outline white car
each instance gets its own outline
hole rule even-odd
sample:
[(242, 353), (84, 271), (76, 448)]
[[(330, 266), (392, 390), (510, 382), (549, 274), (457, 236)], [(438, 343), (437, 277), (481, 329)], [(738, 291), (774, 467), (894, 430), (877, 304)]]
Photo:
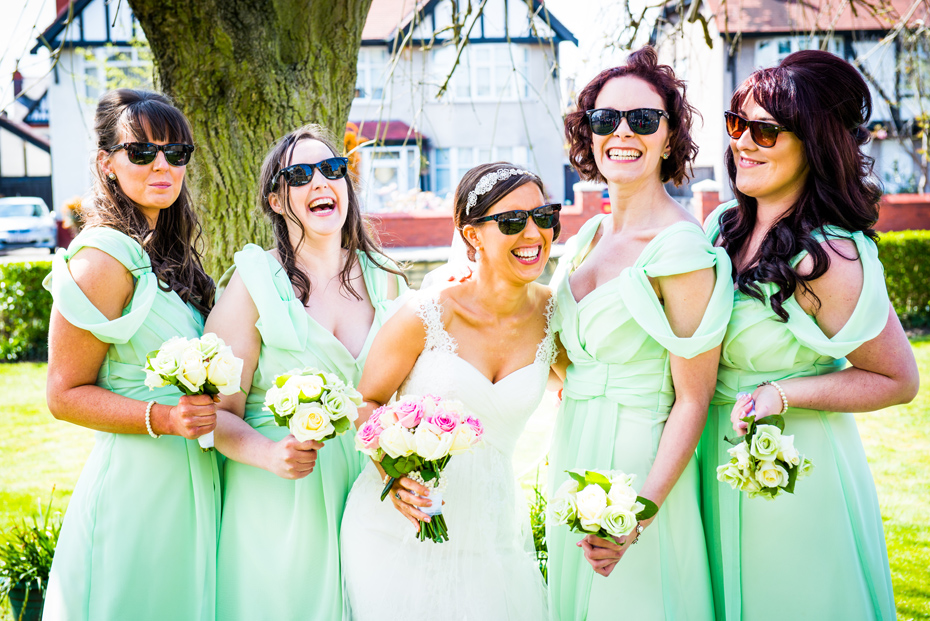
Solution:
[(51, 254), (55, 252), (57, 237), (57, 225), (54, 213), (50, 211), (43, 199), (38, 197), (5, 197), (0, 199), (0, 251), (18, 248), (34, 247), (39, 248), (48, 248)]

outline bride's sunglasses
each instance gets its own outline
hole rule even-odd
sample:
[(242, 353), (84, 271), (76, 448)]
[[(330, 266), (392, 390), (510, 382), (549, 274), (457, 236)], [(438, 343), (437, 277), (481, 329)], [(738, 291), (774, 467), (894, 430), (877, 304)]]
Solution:
[(669, 118), (668, 114), (662, 110), (647, 108), (638, 108), (633, 110), (622, 111), (611, 109), (596, 109), (585, 111), (592, 131), (592, 133), (603, 136), (612, 134), (619, 126), (623, 118), (626, 118), (631, 131), (639, 135), (651, 135), (657, 131), (662, 117)]
[(559, 223), (561, 204), (546, 204), (530, 210), (514, 210), (480, 218), (474, 222), (481, 223), (493, 220), (497, 222), (500, 231), (505, 235), (516, 235), (524, 230), (529, 219), (531, 216), (538, 229), (551, 229)]
[(169, 165), (177, 167), (184, 166), (189, 163), (191, 155), (195, 149), (194, 145), (189, 144), (175, 143), (160, 145), (144, 142), (129, 142), (115, 145), (106, 149), (109, 154), (125, 148), (129, 162), (136, 165), (147, 165), (152, 163), (156, 158), (159, 151), (163, 152), (166, 160)]
[(791, 132), (788, 128), (777, 124), (768, 122), (755, 120), (751, 121), (731, 111), (725, 111), (726, 128), (729, 136), (735, 140), (739, 139), (748, 127), (753, 142), (760, 147), (767, 148), (773, 147), (776, 143), (777, 137), (780, 132)]
[(271, 192), (277, 191), (279, 178), (283, 178), (286, 183), (292, 187), (302, 186), (311, 182), (314, 173), (314, 169), (318, 169), (323, 176), (330, 180), (336, 180), (344, 178), (348, 171), (348, 158), (342, 157), (332, 157), (313, 164), (300, 163), (289, 166), (276, 173), (271, 182)]

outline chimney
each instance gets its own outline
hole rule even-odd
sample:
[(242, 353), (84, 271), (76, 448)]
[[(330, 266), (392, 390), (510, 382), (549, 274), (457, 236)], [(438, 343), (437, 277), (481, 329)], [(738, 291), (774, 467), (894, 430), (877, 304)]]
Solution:
[(70, 0), (56, 0), (56, 15), (61, 13), (63, 9), (66, 9), (70, 3)]
[(23, 76), (17, 69), (13, 74), (14, 97), (18, 97), (22, 91), (23, 85)]

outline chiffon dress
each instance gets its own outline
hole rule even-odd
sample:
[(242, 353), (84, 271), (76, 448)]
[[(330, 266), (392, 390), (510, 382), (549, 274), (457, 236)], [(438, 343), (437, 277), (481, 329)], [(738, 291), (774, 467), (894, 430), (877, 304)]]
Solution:
[[(161, 620), (168, 619), (210, 620), (214, 618), (216, 547), (220, 502), (219, 478), (215, 452), (202, 453), (196, 441), (168, 435), (155, 439), (143, 434), (122, 434), (97, 431), (94, 447), (76, 485), (65, 516), (50, 575), (43, 616), (46, 621), (71, 620)], [(43, 285), (52, 293), (56, 308), (68, 322), (109, 345), (95, 385), (132, 399), (176, 406), (181, 394), (175, 386), (151, 390), (144, 384), (146, 356), (172, 337), (196, 338), (202, 335), (203, 317), (171, 291), (164, 291), (152, 271), (149, 256), (135, 240), (111, 228), (96, 227), (83, 230), (65, 250), (59, 250)], [(108, 320), (87, 298), (69, 273), (68, 262), (82, 248), (97, 248), (119, 261), (132, 274), (135, 292), (120, 318)]]
[[(379, 498), (384, 485), (374, 464), (369, 462), (351, 491), (343, 520), (342, 552), (351, 619), (358, 621), (538, 621), (547, 618), (545, 586), (535, 558), (525, 497), (517, 484), (512, 465), (513, 451), (526, 423), (542, 399), (556, 350), (549, 326), (532, 362), (494, 383), (457, 354), (458, 343), (443, 327), (441, 305), (434, 293), (420, 294), (419, 314), (426, 327), (426, 344), (397, 395), (430, 395), (462, 402), (466, 409), (481, 420), (484, 430), (483, 441), (469, 452), (453, 456), (442, 473), (448, 484), (443, 493), (443, 512), (448, 528), (449, 542), (419, 541), (415, 527), (390, 502)], [(548, 316), (554, 302), (550, 298)]]
[[(795, 447), (815, 464), (810, 476), (798, 482), (794, 494), (783, 494), (774, 500), (752, 499), (716, 479), (716, 466), (730, 461), (723, 435), (734, 435), (729, 418), (738, 392), (752, 392), (761, 381), (823, 375), (841, 370), (846, 366), (845, 356), (880, 333), (887, 323), (889, 301), (875, 243), (859, 232), (853, 233), (830, 226), (814, 234), (818, 240), (847, 238), (855, 242), (864, 274), (863, 288), (852, 316), (837, 334), (829, 339), (792, 296), (783, 305), (790, 315), (787, 323), (782, 323), (769, 305), (735, 290), (733, 314), (723, 343), (717, 386), (700, 446), (705, 527), (719, 619), (757, 621), (793, 619), (895, 619), (896, 614), (883, 529), (875, 488), (853, 414), (791, 408), (785, 415), (785, 434), (794, 436)], [(706, 221), (707, 234), (712, 243), (719, 236), (719, 217), (735, 202), (720, 206)], [(777, 290), (773, 283), (757, 283), (768, 299)], [(801, 261), (803, 253), (793, 258), (792, 266)]]
[[(222, 621), (268, 619), (284, 621), (295, 619), (342, 619), (343, 596), (339, 552), (339, 529), (347, 495), (362, 466), (363, 455), (354, 448), (354, 426), (347, 432), (324, 443), (311, 474), (299, 480), (287, 480), (263, 469), (229, 459), (225, 461), (223, 511), (218, 554), (217, 619)], [(244, 420), (258, 432), (275, 442), (287, 437), (289, 430), (276, 424), (271, 412), (264, 409), (265, 392), (273, 385), (276, 376), (296, 368), (312, 367), (336, 374), (342, 380), (357, 386), (373, 337), (383, 322), (389, 306), (389, 279), (397, 279), (399, 293), (406, 286), (401, 279), (372, 263), (362, 252), (358, 254), (366, 289), (376, 314), (362, 350), (355, 358), (333, 334), (314, 320), (297, 297), (285, 270), (270, 253), (251, 243), (235, 255), (235, 264), (220, 281), (226, 281), (237, 271), (258, 310), (259, 318), (255, 325), (263, 339), (258, 361), (246, 401)]]
[[(566, 469), (614, 469), (636, 475), (634, 488), (640, 490), (654, 462), (659, 442), (675, 397), (670, 368), (670, 353), (688, 359), (717, 346), (722, 340), (732, 305), (731, 263), (723, 250), (712, 247), (697, 224), (682, 222), (669, 226), (648, 243), (635, 263), (576, 302), (568, 278), (584, 260), (604, 216), (592, 217), (567, 244), (553, 279), (557, 297), (556, 328), (570, 360), (550, 455), (549, 490), (556, 490), (567, 478)], [(712, 591), (700, 512), (698, 467), (693, 457), (648, 529), (640, 536), (638, 544), (630, 547), (608, 577), (596, 575), (577, 544), (583, 537), (563, 525), (547, 524), (549, 560), (549, 598), (551, 618), (565, 621), (625, 618), (639, 621), (662, 619), (679, 621), (713, 619)], [(716, 269), (716, 283), (698, 330), (689, 339), (675, 336), (649, 279), (707, 269)]]

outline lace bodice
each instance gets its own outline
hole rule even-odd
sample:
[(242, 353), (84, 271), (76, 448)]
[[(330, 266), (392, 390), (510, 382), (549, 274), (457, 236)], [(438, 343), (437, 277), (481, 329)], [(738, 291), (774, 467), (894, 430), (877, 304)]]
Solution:
[(550, 328), (550, 320), (554, 307), (554, 296), (550, 298), (546, 310), (546, 333), (538, 346), (534, 362), (511, 373), (494, 384), (471, 364), (457, 355), (458, 343), (445, 329), (442, 320), (442, 308), (437, 295), (423, 297), (417, 312), (426, 327), (426, 340), (424, 349), (407, 378), (398, 391), (398, 395), (415, 394), (432, 394), (443, 398), (460, 400), (469, 411), (480, 417), (485, 429), (485, 442), (501, 451), (508, 458), (512, 456), (514, 446), (528, 419), (535, 410), (543, 395), (550, 368), (557, 354), (554, 337)]

